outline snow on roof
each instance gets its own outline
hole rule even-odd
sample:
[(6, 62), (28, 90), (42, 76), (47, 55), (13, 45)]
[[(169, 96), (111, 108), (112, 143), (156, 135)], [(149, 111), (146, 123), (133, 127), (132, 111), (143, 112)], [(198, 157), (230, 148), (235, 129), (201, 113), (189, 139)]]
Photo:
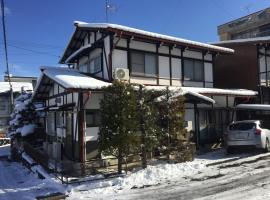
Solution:
[(205, 94), (224, 95), (228, 95), (245, 96), (256, 96), (257, 94), (257, 92), (255, 91), (243, 89), (226, 89), (212, 88), (208, 88), (190, 87), (181, 87), (184, 88), (186, 90), (196, 92), (201, 94)]
[[(31, 90), (32, 92), (33, 88), (32, 83), (26, 82), (11, 82), (12, 88), (14, 93), (15, 92), (21, 92), (23, 86), (24, 91), (25, 90)], [(2, 93), (10, 91), (10, 87), (9, 82), (0, 82), (0, 93)]]
[(68, 62), (78, 54), (84, 50), (89, 48), (93, 45), (92, 44), (88, 44), (80, 48), (76, 51), (71, 54), (66, 60), (65, 63), (70, 63)]
[(239, 104), (234, 108), (238, 109), (249, 110), (270, 110), (270, 105), (260, 104)]
[[(243, 89), (226, 89), (210, 88), (192, 87), (184, 87), (170, 86), (169, 89), (172, 90), (177, 90), (181, 88), (184, 92), (192, 92), (200, 94), (204, 94), (219, 95), (227, 95), (244, 96), (256, 96), (257, 94), (257, 92), (255, 91)], [(146, 86), (146, 88), (156, 90), (162, 90), (166, 89), (167, 86)]]
[(234, 50), (232, 49), (216, 46), (204, 43), (194, 41), (180, 38), (166, 35), (156, 33), (142, 30), (121, 25), (116, 24), (104, 23), (88, 23), (79, 21), (75, 21), (74, 23), (77, 27), (86, 28), (90, 28), (105, 29), (109, 28), (116, 29), (142, 35), (159, 39), (169, 40), (173, 42), (178, 42), (183, 43), (188, 45), (192, 45), (200, 47), (209, 48), (207, 49), (213, 50), (220, 51), (228, 53), (234, 53)]
[[(41, 69), (44, 75), (45, 75), (67, 89), (100, 89), (103, 87), (109, 86), (111, 84), (82, 74), (77, 70), (68, 68), (60, 67), (42, 67)], [(40, 81), (37, 83), (40, 84)]]
[[(213, 99), (206, 96), (200, 94), (196, 92), (185, 90), (181, 88), (179, 88), (179, 90), (169, 98), (172, 100), (180, 96), (184, 96), (188, 94), (192, 96), (196, 97), (204, 101), (205, 102), (212, 103), (210, 104), (215, 104), (215, 100), (213, 100)], [(163, 96), (161, 96), (157, 98), (156, 99), (157, 102), (161, 101), (167, 98), (166, 97), (164, 94)], [(147, 87), (147, 89), (150, 89), (150, 87)], [(171, 90), (175, 90), (174, 88)]]
[(270, 42), (270, 36), (265, 36), (267, 37), (262, 37), (250, 38), (242, 39), (228, 40), (216, 42), (212, 43), (212, 44), (216, 45), (223, 44), (238, 43), (254, 42), (258, 43), (263, 42)]

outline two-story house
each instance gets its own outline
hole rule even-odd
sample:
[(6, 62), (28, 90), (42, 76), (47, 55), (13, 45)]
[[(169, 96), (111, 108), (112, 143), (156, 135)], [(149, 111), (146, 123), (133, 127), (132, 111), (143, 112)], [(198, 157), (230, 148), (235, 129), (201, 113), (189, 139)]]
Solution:
[(83, 162), (97, 155), (97, 142), (100, 119), (99, 110), (99, 102), (102, 97), (102, 87), (106, 87), (115, 78), (122, 78), (132, 83), (137, 83), (145, 85), (150, 88), (181, 88), (186, 93), (185, 115), (187, 130), (196, 132), (197, 144), (220, 140), (224, 128), (232, 117), (230, 110), (235, 104), (236, 98), (240, 102), (255, 96), (256, 92), (249, 90), (242, 90), (238, 89), (232, 90), (213, 88), (213, 71), (215, 58), (219, 55), (230, 55), (235, 52), (231, 49), (207, 44), (179, 38), (145, 31), (120, 25), (103, 23), (94, 24), (81, 22), (75, 22), (75, 30), (59, 62), (70, 66), (67, 68), (41, 67), (42, 74), (38, 82), (33, 96), (33, 100), (45, 102), (47, 114), (47, 137), (44, 148), (53, 159), (69, 159)]

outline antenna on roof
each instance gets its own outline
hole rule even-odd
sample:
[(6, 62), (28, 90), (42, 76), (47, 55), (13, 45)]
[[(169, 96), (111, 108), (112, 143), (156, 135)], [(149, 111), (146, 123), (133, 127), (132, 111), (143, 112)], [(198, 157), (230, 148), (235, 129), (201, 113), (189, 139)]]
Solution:
[(114, 5), (109, 3), (109, 0), (105, 0), (105, 8), (106, 20), (107, 24), (109, 20), (108, 17), (109, 19), (108, 13), (109, 15), (109, 11), (113, 11), (111, 12), (116, 11), (117, 11), (117, 7)]

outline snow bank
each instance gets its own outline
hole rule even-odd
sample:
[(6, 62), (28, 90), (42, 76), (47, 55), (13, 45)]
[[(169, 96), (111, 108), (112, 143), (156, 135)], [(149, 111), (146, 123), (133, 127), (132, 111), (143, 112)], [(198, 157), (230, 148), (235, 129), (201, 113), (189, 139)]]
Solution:
[(24, 152), (22, 154), (22, 158), (30, 164), (28, 165), (32, 165), (35, 164), (35, 161), (29, 156)]
[(155, 185), (166, 182), (171, 181), (175, 181), (183, 178), (189, 176), (191, 176), (198, 173), (205, 168), (205, 165), (198, 162), (191, 162), (182, 163), (174, 164), (159, 164), (154, 166), (150, 165), (145, 169), (133, 172), (126, 176), (125, 177), (121, 177), (99, 181), (92, 182), (77, 186), (73, 187), (73, 186), (70, 187), (71, 193), (71, 198), (77, 198), (74, 196), (77, 191), (85, 191), (91, 195), (97, 195), (101, 193), (108, 194), (130, 189), (133, 188), (138, 188), (150, 185)]

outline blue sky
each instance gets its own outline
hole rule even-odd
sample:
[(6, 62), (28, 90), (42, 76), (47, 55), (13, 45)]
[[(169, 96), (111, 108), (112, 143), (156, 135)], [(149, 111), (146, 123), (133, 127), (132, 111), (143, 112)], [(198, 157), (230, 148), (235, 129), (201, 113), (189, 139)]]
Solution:
[[(10, 70), (13, 75), (35, 76), (39, 76), (39, 67), (43, 65), (56, 66), (71, 35), (74, 29), (73, 21), (77, 20), (89, 22), (105, 22), (105, 0), (5, 0), (6, 11), (6, 20), (8, 47)], [(109, 13), (109, 22), (125, 25), (146, 30), (175, 36), (188, 39), (204, 42), (212, 42), (218, 40), (217, 33), (217, 26), (221, 24), (234, 19), (265, 8), (270, 6), (270, 0), (109, 0), (110, 4), (114, 5), (117, 9)], [(2, 28), (1, 30), (0, 41), (0, 79), (1, 81), (5, 70), (3, 40)]]

